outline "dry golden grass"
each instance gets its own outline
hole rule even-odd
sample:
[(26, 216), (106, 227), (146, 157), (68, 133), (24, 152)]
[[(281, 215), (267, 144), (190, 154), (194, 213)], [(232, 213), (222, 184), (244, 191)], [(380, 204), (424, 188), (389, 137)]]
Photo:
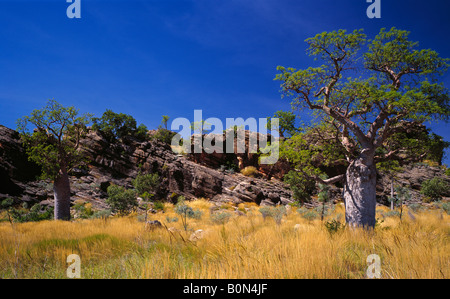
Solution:
[[(194, 208), (201, 209), (204, 213), (202, 219), (188, 219), (189, 231), (185, 231), (180, 221), (168, 224), (165, 217), (176, 217), (172, 205), (166, 204), (166, 212), (151, 215), (151, 219), (160, 221), (168, 227), (146, 230), (143, 222), (139, 222), (136, 216), (98, 220), (84, 220), (68, 222), (45, 221), (37, 223), (12, 224), (0, 223), (0, 278), (65, 278), (67, 266), (66, 259), (72, 252), (81, 256), (81, 277), (86, 278), (217, 278), (222, 279), (241, 278), (272, 279), (291, 278), (365, 278), (368, 265), (366, 259), (369, 254), (378, 254), (381, 259), (381, 273), (383, 278), (450, 278), (449, 215), (436, 210), (417, 214), (414, 222), (406, 215), (401, 223), (398, 217), (389, 217), (373, 231), (349, 229), (330, 235), (320, 220), (306, 221), (293, 209), (283, 219), (280, 226), (271, 218), (264, 220), (255, 205), (242, 204), (238, 207), (240, 211), (246, 211), (246, 216), (234, 216), (226, 225), (214, 224), (209, 217), (210, 203), (204, 199), (188, 203)], [(190, 234), (199, 229), (203, 229), (203, 238), (196, 241), (189, 241)], [(339, 205), (328, 219), (343, 213), (343, 208)], [(294, 230), (296, 223), (300, 228)]]

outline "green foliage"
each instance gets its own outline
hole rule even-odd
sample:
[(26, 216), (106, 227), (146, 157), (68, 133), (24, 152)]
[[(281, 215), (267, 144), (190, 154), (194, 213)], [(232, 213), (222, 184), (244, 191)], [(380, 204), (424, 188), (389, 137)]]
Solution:
[[(43, 173), (42, 177), (47, 178), (54, 179), (58, 174), (61, 169), (68, 172), (75, 167), (79, 165), (87, 162), (82, 152), (79, 150), (80, 140), (87, 132), (86, 125), (90, 122), (91, 116), (89, 113), (78, 117), (78, 111), (73, 107), (64, 107), (54, 100), (49, 100), (44, 108), (40, 110), (33, 110), (31, 114), (22, 118), (17, 121), (18, 126), (18, 130), (24, 143), (29, 159), (42, 167)], [(31, 133), (28, 128), (31, 123), (36, 129)]]
[(170, 223), (174, 222), (178, 222), (179, 219), (176, 217), (171, 217), (167, 216), (166, 219), (167, 222)]
[(330, 236), (332, 236), (337, 233), (343, 231), (345, 227), (345, 223), (341, 223), (341, 222), (335, 219), (331, 219), (333, 220), (326, 221), (324, 224), (325, 227)]
[(268, 217), (269, 217), (273, 218), (278, 225), (280, 225), (282, 220), (283, 215), (287, 215), (287, 211), (285, 206), (280, 205), (275, 207), (267, 206), (261, 207), (259, 210), (262, 215), (264, 219), (264, 220)]
[[(280, 143), (280, 158), (284, 158), (292, 164), (294, 168), (299, 170), (297, 177), (287, 178), (293, 182), (298, 179), (302, 190), (309, 192), (311, 190), (312, 178), (319, 177), (324, 174), (324, 169), (328, 168), (345, 167), (348, 165), (345, 150), (339, 139), (335, 138), (336, 131), (329, 125), (323, 124), (312, 128), (305, 128), (304, 132), (297, 134), (289, 139)], [(300, 194), (300, 198), (306, 198)]]
[(165, 207), (164, 202), (160, 201), (155, 201), (154, 204), (154, 208), (155, 210), (164, 211), (165, 209)]
[(185, 199), (183, 196), (179, 196), (177, 204), (175, 206), (175, 212), (181, 216), (182, 221), (185, 231), (187, 231), (188, 226), (187, 219), (189, 218), (196, 219), (200, 219), (202, 216), (203, 212), (197, 209), (194, 210), (194, 209), (186, 204)]
[(217, 224), (221, 224), (223, 225), (229, 221), (229, 219), (234, 215), (230, 212), (225, 210), (221, 210), (211, 214), (210, 217), (213, 223)]
[(102, 209), (104, 210), (99, 210), (94, 212), (91, 217), (91, 218), (96, 219), (106, 219), (111, 215), (112, 211), (113, 210), (107, 209)]
[(443, 202), (441, 208), (448, 214), (450, 214), (450, 202)]
[(145, 140), (147, 137), (147, 133), (148, 129), (145, 125), (141, 124), (137, 128), (137, 123), (135, 119), (131, 116), (123, 113), (116, 113), (110, 110), (106, 110), (103, 114), (101, 118), (93, 118), (93, 129), (98, 131), (110, 142), (114, 142), (119, 139), (123, 139), (123, 138), (128, 136), (136, 138), (140, 140)]
[(170, 145), (174, 136), (178, 134), (174, 132), (161, 127), (150, 137), (153, 139), (159, 140), (159, 141)]
[(304, 207), (300, 207), (297, 211), (301, 216), (303, 218), (309, 221), (316, 219), (319, 215), (316, 211), (309, 209), (308, 209)]
[(421, 186), (421, 193), (432, 200), (440, 200), (445, 194), (448, 190), (449, 189), (449, 185), (447, 182), (440, 178), (435, 177), (435, 178), (428, 180), (424, 181)]
[(192, 122), (191, 125), (191, 129), (194, 133), (195, 134), (201, 134), (201, 135), (209, 133), (212, 129), (212, 124), (208, 123), (204, 120), (200, 120), (202, 121)]
[[(448, 59), (441, 58), (435, 50), (418, 50), (418, 43), (409, 40), (409, 32), (393, 28), (389, 31), (382, 29), (374, 39), (368, 40), (362, 30), (324, 32), (306, 40), (308, 54), (321, 62), (320, 66), (299, 70), (279, 66), (275, 80), (280, 81), (283, 95), (290, 98), (293, 110), (313, 112), (316, 118), (311, 128), (283, 142), (280, 148), (280, 156), (292, 163), (295, 168), (314, 178), (324, 172), (325, 167), (347, 167), (349, 162), (359, 158), (362, 150), (376, 151), (375, 162), (401, 160), (407, 157), (419, 158), (426, 154), (439, 161), (444, 145), (440, 139), (420, 130), (420, 126), (424, 121), (448, 119), (450, 115), (450, 99), (448, 91), (438, 80), (448, 68)], [(354, 79), (354, 69), (360, 70), (365, 75)]]
[(79, 218), (83, 219), (87, 219), (91, 218), (94, 214), (94, 212), (90, 203), (82, 202), (76, 202), (73, 207), (76, 212), (77, 213)]
[(0, 209), (7, 209), (14, 205), (14, 199), (10, 198), (8, 198), (4, 199), (4, 200), (0, 202)]
[(315, 188), (315, 182), (300, 173), (291, 170), (283, 178), (284, 182), (288, 184), (293, 193), (294, 200), (301, 202), (307, 202), (311, 200), (311, 195)]
[(141, 196), (144, 200), (148, 200), (151, 199), (159, 186), (160, 182), (160, 178), (158, 174), (157, 173), (149, 174), (142, 174), (140, 172), (132, 182), (133, 185), (137, 192), (138, 196)]
[(24, 222), (35, 222), (45, 220), (49, 220), (53, 219), (53, 207), (48, 206), (44, 208), (39, 204), (34, 204), (29, 210), (25, 209), (17, 208), (10, 208), (8, 211), (9, 214), (15, 222), (23, 223)]
[(133, 208), (137, 207), (138, 203), (137, 201), (135, 192), (132, 190), (128, 190), (121, 186), (114, 185), (110, 185), (107, 189), (108, 197), (105, 202), (111, 207), (112, 212), (116, 212), (122, 215), (129, 214)]
[(450, 168), (446, 168), (446, 169), (444, 173), (448, 176), (450, 176)]
[[(278, 132), (281, 138), (282, 137), (290, 137), (296, 134), (301, 130), (296, 127), (295, 120), (297, 119), (295, 114), (289, 111), (281, 111), (281, 110), (276, 112), (272, 118), (278, 118), (279, 120), (279, 127)], [(272, 128), (271, 119), (269, 116), (267, 119), (267, 127), (269, 130), (273, 130)]]
[(166, 115), (163, 115), (162, 118), (162, 124), (163, 124), (165, 129), (167, 130), (168, 120), (169, 122), (170, 117)]

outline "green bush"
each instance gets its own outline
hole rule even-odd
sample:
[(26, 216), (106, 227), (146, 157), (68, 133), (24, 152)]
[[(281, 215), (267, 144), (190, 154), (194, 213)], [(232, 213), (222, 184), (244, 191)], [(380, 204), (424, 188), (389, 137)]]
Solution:
[(229, 221), (229, 219), (234, 215), (230, 212), (225, 210), (220, 210), (222, 211), (219, 211), (212, 213), (210, 217), (211, 217), (212, 222), (217, 224), (221, 224), (223, 225)]
[(203, 212), (199, 210), (195, 210), (191, 207), (186, 204), (184, 196), (179, 196), (178, 201), (178, 202), (175, 206), (175, 212), (179, 215), (181, 216), (182, 221), (185, 231), (187, 231), (188, 224), (187, 221), (188, 218), (196, 219), (200, 219), (202, 216)]
[(293, 199), (300, 202), (306, 202), (311, 200), (311, 195), (315, 189), (315, 182), (301, 175), (298, 172), (290, 170), (289, 173), (285, 175), (283, 179), (285, 183), (289, 185), (293, 193)]
[(450, 176), (450, 167), (446, 168), (446, 169), (444, 173), (448, 176)]
[(83, 202), (76, 202), (74, 206), (73, 207), (75, 211), (76, 211), (79, 218), (84, 219), (88, 219), (92, 217), (94, 213), (94, 212), (92, 209), (92, 204)]
[(153, 134), (151, 138), (154, 139), (159, 140), (159, 141), (170, 145), (174, 136), (178, 134), (177, 133), (164, 128), (158, 128), (158, 130)]
[(156, 210), (163, 211), (165, 211), (165, 207), (164, 202), (160, 201), (155, 201), (154, 203), (154, 207), (152, 207)]
[(326, 221), (324, 224), (327, 231), (330, 235), (331, 236), (341, 231), (345, 228), (345, 224), (342, 223), (336, 219), (332, 219), (334, 220)]
[(135, 192), (132, 190), (128, 190), (121, 186), (114, 185), (110, 185), (107, 189), (108, 197), (105, 202), (111, 207), (112, 212), (116, 212), (122, 215), (125, 214), (129, 214), (132, 210), (134, 208), (138, 205)]
[(304, 207), (300, 207), (297, 211), (301, 216), (303, 218), (309, 221), (316, 219), (319, 215), (316, 211), (308, 209)]
[(7, 209), (14, 205), (14, 199), (10, 198), (7, 198), (2, 201), (1, 201), (0, 205), (0, 209)]
[(28, 210), (24, 209), (20, 209), (10, 208), (8, 211), (15, 223), (16, 222), (35, 222), (45, 220), (49, 220), (53, 219), (54, 211), (53, 207), (44, 207), (39, 204), (35, 204)]
[(148, 130), (146, 126), (142, 124), (137, 127), (136, 120), (131, 116), (126, 114), (120, 113), (116, 113), (110, 110), (105, 111), (101, 118), (93, 118), (92, 120), (93, 124), (92, 128), (100, 132), (109, 142), (113, 142), (117, 140), (128, 136), (136, 138), (140, 140), (146, 140), (148, 133), (147, 135)]
[(280, 206), (275, 207), (265, 206), (260, 208), (259, 210), (262, 215), (264, 219), (264, 220), (268, 217), (272, 217), (279, 226), (281, 223), (282, 217), (285, 215), (287, 215), (287, 211), (285, 206), (280, 205)]
[(449, 186), (447, 182), (440, 178), (432, 178), (434, 179), (427, 180), (422, 183), (421, 189), (421, 193), (432, 200), (440, 200), (443, 196), (448, 190)]
[(101, 210), (95, 211), (91, 217), (91, 218), (96, 219), (105, 219), (109, 217), (111, 215), (112, 211), (113, 210), (107, 209), (103, 209), (105, 210)]
[(160, 178), (158, 174), (157, 173), (149, 174), (143, 174), (139, 173), (136, 177), (132, 182), (132, 183), (138, 194), (140, 196), (144, 199), (147, 200), (151, 199), (154, 195), (155, 192), (159, 186), (160, 182)]
[(167, 216), (166, 219), (167, 222), (170, 223), (174, 222), (178, 222), (179, 219), (176, 217), (171, 217)]
[(441, 207), (442, 207), (443, 210), (448, 214), (450, 214), (450, 202), (444, 202)]

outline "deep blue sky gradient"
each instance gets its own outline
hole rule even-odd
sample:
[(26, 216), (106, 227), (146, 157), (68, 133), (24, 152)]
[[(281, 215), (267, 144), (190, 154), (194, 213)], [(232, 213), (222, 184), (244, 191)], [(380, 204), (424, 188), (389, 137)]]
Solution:
[[(382, 27), (395, 27), (411, 31), (410, 39), (419, 41), (421, 47), (434, 49), (444, 57), (450, 57), (449, 26), (450, 1), (434, 0), (382, 0), (382, 19), (369, 19), (366, 15), (366, 0), (169, 0), (81, 0), (81, 19), (68, 19), (65, 11), (69, 4), (64, 0), (30, 1), (20, 0), (10, 1), (0, 0), (0, 124), (16, 129), (15, 121), (35, 109), (43, 107), (48, 99), (53, 98), (67, 106), (74, 105), (82, 112), (89, 112), (99, 116), (107, 109), (132, 115), (151, 129), (159, 126), (162, 116), (193, 118), (194, 109), (202, 109), (204, 118), (268, 117), (276, 111), (290, 109), (289, 101), (280, 97), (279, 82), (274, 81), (277, 65), (305, 68), (318, 64), (305, 54), (305, 39), (323, 31), (342, 29), (352, 30), (362, 28), (369, 37), (376, 35)], [(430, 125), (435, 132), (450, 141), (450, 126), (444, 123)], [(442, 79), (450, 89), (450, 73)]]

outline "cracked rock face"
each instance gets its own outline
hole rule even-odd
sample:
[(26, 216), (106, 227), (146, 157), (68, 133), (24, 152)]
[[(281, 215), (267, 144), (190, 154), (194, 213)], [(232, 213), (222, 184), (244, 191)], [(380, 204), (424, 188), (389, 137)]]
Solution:
[[(157, 198), (163, 200), (176, 200), (178, 195), (184, 195), (187, 199), (206, 198), (214, 201), (253, 202), (272, 205), (278, 203), (288, 203), (291, 199), (291, 193), (285, 185), (277, 180), (269, 180), (262, 178), (249, 178), (239, 174), (232, 174), (213, 168), (209, 165), (201, 165), (184, 156), (175, 154), (168, 145), (155, 140), (141, 142), (131, 139), (124, 140), (111, 144), (97, 132), (91, 130), (82, 142), (82, 148), (90, 162), (87, 168), (78, 169), (71, 173), (71, 201), (80, 199), (90, 202), (97, 208), (106, 208), (105, 200), (107, 187), (113, 183), (132, 189), (132, 180), (140, 173), (158, 173), (161, 179), (160, 189), (155, 193)], [(53, 205), (53, 190), (51, 181), (38, 181), (34, 178), (40, 174), (40, 168), (28, 161), (25, 151), (20, 142), (18, 133), (0, 125), (0, 176), (2, 180), (0, 187), (0, 193), (3, 198), (12, 197), (17, 201), (38, 202)]]

